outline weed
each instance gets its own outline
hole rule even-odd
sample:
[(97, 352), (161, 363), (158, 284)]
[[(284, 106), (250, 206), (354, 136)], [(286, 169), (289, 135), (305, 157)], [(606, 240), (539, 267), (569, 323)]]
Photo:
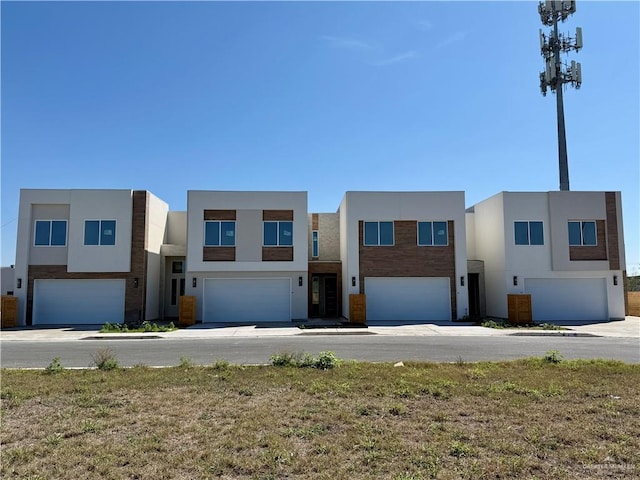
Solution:
[(44, 373), (49, 374), (54, 374), (61, 373), (65, 371), (65, 369), (60, 362), (60, 361), (59, 357), (55, 357), (49, 365), (45, 368)]
[(101, 333), (133, 333), (156, 332), (168, 332), (177, 330), (172, 321), (166, 326), (159, 326), (155, 323), (151, 323), (148, 321), (144, 321), (139, 327), (131, 326), (126, 323), (120, 324), (106, 322), (99, 331)]
[(47, 436), (45, 440), (47, 444), (52, 446), (56, 446), (60, 444), (62, 440), (62, 436), (60, 433), (56, 432)]
[(212, 364), (212, 368), (215, 370), (225, 370), (229, 368), (230, 367), (230, 363), (226, 360), (222, 359), (218, 359)]
[(194, 363), (192, 359), (188, 357), (182, 356), (180, 358), (180, 362), (178, 366), (180, 368), (190, 368), (194, 366)]
[(270, 356), (270, 361), (273, 366), (284, 367), (313, 368), (325, 370), (332, 369), (342, 364), (344, 362), (336, 356), (334, 352), (330, 351), (324, 351), (319, 353), (317, 357), (313, 357), (312, 354), (295, 352), (296, 353), (284, 352)]
[(365, 406), (357, 406), (356, 411), (357, 414), (361, 416), (367, 416), (371, 415), (371, 412), (369, 408)]
[(545, 355), (543, 358), (547, 363), (551, 363), (556, 364), (561, 363), (564, 359), (563, 355), (557, 350), (550, 350), (545, 353)]
[(93, 364), (100, 370), (108, 371), (116, 369), (119, 367), (119, 363), (113, 352), (108, 346), (99, 350), (92, 354)]
[(238, 393), (242, 396), (246, 396), (248, 397), (253, 396), (253, 391), (247, 388), (241, 388)]
[(406, 414), (406, 408), (404, 405), (400, 404), (394, 404), (388, 410), (391, 415), (396, 416), (401, 416)]
[(459, 458), (469, 456), (471, 455), (473, 451), (471, 447), (465, 443), (457, 440), (451, 443), (449, 450), (450, 455)]
[(497, 322), (493, 320), (488, 320), (486, 321), (481, 323), (482, 328), (483, 327), (497, 329), (504, 329), (505, 327), (505, 323), (501, 321)]

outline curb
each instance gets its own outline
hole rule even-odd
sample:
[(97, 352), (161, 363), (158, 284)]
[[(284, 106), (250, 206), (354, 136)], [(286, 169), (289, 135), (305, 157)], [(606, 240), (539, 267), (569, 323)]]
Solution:
[(160, 339), (165, 338), (157, 335), (131, 335), (127, 334), (114, 336), (113, 334), (106, 336), (102, 335), (85, 337), (78, 339), (81, 340), (120, 340), (125, 339), (129, 340), (130, 339), (134, 340), (151, 339)]
[(549, 336), (553, 337), (557, 336), (566, 337), (587, 337), (600, 338), (603, 336), (589, 333), (573, 332), (559, 332), (555, 333), (551, 332), (516, 332), (507, 334), (509, 336)]

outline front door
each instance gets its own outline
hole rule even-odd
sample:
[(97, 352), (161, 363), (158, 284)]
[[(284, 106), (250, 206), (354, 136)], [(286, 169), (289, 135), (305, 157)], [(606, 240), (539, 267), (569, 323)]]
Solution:
[(336, 274), (317, 274), (312, 276), (311, 283), (311, 302), (310, 317), (338, 317), (338, 305), (337, 278)]
[(168, 260), (165, 288), (165, 318), (177, 318), (179, 314), (178, 306), (179, 304), (179, 297), (184, 295), (185, 291), (185, 285), (184, 260), (180, 259)]

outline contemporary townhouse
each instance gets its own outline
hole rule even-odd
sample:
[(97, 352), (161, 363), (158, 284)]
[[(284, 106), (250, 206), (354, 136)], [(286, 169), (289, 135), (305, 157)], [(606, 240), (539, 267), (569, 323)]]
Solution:
[(307, 192), (245, 192), (189, 191), (187, 208), (186, 295), (196, 296), (196, 317), (204, 323), (219, 322), (254, 322), (287, 321), (307, 318), (308, 256)]
[(350, 295), (365, 295), (367, 320), (418, 321), (450, 321), (487, 316), (507, 318), (509, 294), (530, 294), (534, 321), (575, 319), (598, 320), (621, 318), (625, 316), (624, 269), (625, 265), (620, 192), (502, 192), (465, 210), (464, 192), (346, 192), (336, 213), (308, 213), (306, 192), (187, 191), (187, 211), (170, 211), (167, 204), (145, 190), (21, 190), (15, 268), (2, 278), (2, 291), (19, 297), (19, 325), (89, 324), (178, 318), (180, 296), (195, 297), (195, 321), (205, 323), (238, 322), (252, 323), (350, 317)]
[(346, 192), (339, 209), (340, 225), (340, 255), (342, 266), (343, 316), (349, 317), (349, 294), (365, 294), (367, 320), (455, 320), (463, 318), (468, 314), (466, 235), (464, 192)]
[(625, 297), (623, 281), (626, 277), (620, 192), (597, 192), (556, 191), (552, 192), (502, 192), (471, 207), (467, 212), (468, 252), (470, 262), (483, 265), (483, 285), (486, 315), (507, 318), (507, 294), (531, 294), (533, 321), (562, 320), (598, 320), (623, 318), (625, 314)]
[(56, 324), (91, 324), (158, 318), (159, 264), (168, 206), (148, 191), (114, 190), (22, 190), (20, 198), (16, 254), (14, 295), (19, 299), (19, 324), (26, 325)]

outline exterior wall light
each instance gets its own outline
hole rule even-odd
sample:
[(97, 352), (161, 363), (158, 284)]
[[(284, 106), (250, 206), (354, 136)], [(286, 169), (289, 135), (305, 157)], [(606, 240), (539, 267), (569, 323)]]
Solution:
[(513, 276), (513, 285), (516, 286), (518, 285), (518, 278), (517, 276)]
[(619, 276), (615, 275), (613, 277), (613, 285), (616, 286), (618, 285), (618, 277)]
[(16, 285), (18, 289), (22, 288), (22, 278), (18, 278), (17, 280), (17, 284)]
[(300, 287), (303, 286), (303, 277), (301, 276), (299, 276), (298, 280), (298, 284)]
[(198, 278), (194, 277), (192, 279), (192, 287), (195, 288), (197, 287), (197, 279)]
[(355, 287), (356, 285), (356, 277), (354, 276), (353, 275), (351, 281), (352, 287)]
[(133, 286), (134, 288), (138, 288), (139, 283), (139, 279), (137, 277), (133, 279)]
[(465, 278), (466, 277), (462, 276), (460, 278), (460, 286), (464, 286), (465, 284)]

